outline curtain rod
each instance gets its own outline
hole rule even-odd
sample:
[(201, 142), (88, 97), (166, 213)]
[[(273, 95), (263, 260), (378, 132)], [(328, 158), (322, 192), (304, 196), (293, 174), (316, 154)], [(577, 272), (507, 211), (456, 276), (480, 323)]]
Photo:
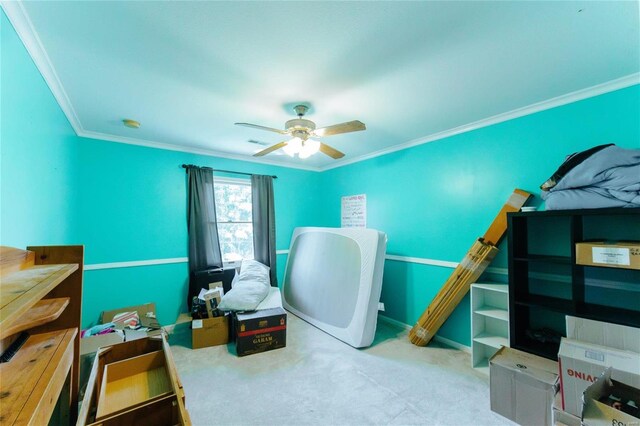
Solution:
[[(242, 172), (218, 169), (214, 169), (209, 167), (201, 167), (203, 168), (210, 169), (213, 171), (225, 173), (237, 174), (242, 175), (252, 176), (255, 174)], [(195, 167), (199, 167), (192, 164), (182, 164), (181, 168)], [(272, 178), (277, 179), (277, 176), (273, 175), (271, 175)]]

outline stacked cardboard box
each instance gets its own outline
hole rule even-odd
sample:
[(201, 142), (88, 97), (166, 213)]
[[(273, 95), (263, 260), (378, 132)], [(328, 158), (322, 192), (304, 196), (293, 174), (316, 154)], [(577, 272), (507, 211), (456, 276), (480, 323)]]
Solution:
[(489, 361), (490, 365), (490, 394), (491, 410), (519, 424), (526, 425), (552, 425), (552, 404), (558, 388), (558, 363), (535, 355), (506, 347), (502, 347)]
[(596, 381), (585, 390), (583, 400), (582, 424), (586, 426), (612, 426), (636, 425), (640, 424), (640, 389), (612, 379), (611, 377), (615, 370), (609, 367)]
[(586, 388), (598, 379), (608, 367), (614, 367), (612, 378), (616, 380), (635, 387), (640, 387), (640, 329), (586, 319), (567, 316), (566, 320), (567, 332), (567, 338), (562, 339), (558, 355), (560, 370), (560, 378), (562, 397), (562, 410), (574, 416), (582, 416), (582, 395)]
[(553, 408), (553, 426), (581, 426), (581, 418), (568, 413), (562, 410), (562, 403), (561, 392), (558, 392), (555, 398)]

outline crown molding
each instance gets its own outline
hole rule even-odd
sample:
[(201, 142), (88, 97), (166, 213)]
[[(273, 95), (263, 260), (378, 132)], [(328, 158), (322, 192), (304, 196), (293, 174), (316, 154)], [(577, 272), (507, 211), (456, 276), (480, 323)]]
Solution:
[(316, 172), (322, 172), (368, 160), (374, 158), (471, 131), (568, 104), (632, 86), (640, 83), (640, 73), (636, 73), (594, 86), (576, 91), (510, 111), (420, 138), (396, 145), (351, 159), (330, 164), (322, 167), (297, 165), (264, 159), (257, 159), (253, 157), (197, 148), (191, 148), (172, 144), (125, 137), (83, 130), (75, 132), (80, 136), (108, 141), (197, 154), (270, 165)]
[(72, 127), (77, 134), (83, 130), (83, 128), (78, 117), (45, 49), (21, 1), (0, 0), (0, 6), (1, 6), (32, 59)]
[(273, 160), (258, 158), (237, 154), (233, 154), (201, 148), (184, 146), (173, 144), (120, 136), (97, 132), (83, 130), (75, 133), (80, 137), (140, 146), (165, 150), (175, 151), (215, 157), (275, 166), (286, 168), (318, 172), (321, 170), (317, 167), (304, 165), (294, 165)]
[(568, 104), (632, 86), (640, 83), (640, 73), (636, 73), (587, 88), (572, 92), (510, 111), (440, 132), (416, 139), (354, 158), (325, 166), (320, 168), (322, 172), (356, 163), (413, 147), (471, 131), (521, 117)]
[(190, 153), (309, 171), (322, 172), (367, 160), (395, 152), (514, 119), (635, 85), (640, 83), (640, 73), (636, 73), (600, 84), (546, 100), (457, 127), (409, 141), (347, 160), (332, 163), (322, 167), (298, 165), (237, 154), (233, 154), (199, 148), (192, 148), (166, 143), (120, 136), (85, 130), (80, 121), (41, 41), (21, 1), (0, 0), (0, 4), (61, 108), (75, 132), (80, 137)]
[(248, 156), (192, 147), (188, 147), (167, 143), (107, 134), (84, 129), (76, 112), (73, 107), (69, 98), (42, 43), (40, 38), (29, 17), (22, 1), (0, 0), (0, 5), (4, 11), (26, 49), (69, 122), (77, 136), (87, 138), (154, 148), (209, 156), (288, 168), (319, 172), (320, 168), (315, 166), (301, 165), (294, 165), (274, 160), (256, 158)]

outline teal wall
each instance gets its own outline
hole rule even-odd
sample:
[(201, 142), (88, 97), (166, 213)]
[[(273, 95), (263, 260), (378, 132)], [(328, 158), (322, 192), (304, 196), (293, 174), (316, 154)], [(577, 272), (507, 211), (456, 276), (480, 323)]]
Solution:
[[(31, 245), (64, 244), (85, 244), (85, 264), (92, 264), (183, 257), (187, 257), (186, 211), (186, 175), (180, 164), (187, 163), (253, 173), (278, 175), (274, 184), (276, 209), (277, 249), (288, 249), (293, 227), (323, 224), (318, 192), (307, 189), (320, 187), (320, 173), (96, 140), (77, 137), (4, 13), (0, 12), (1, 40), (1, 120), (0, 139), (1, 195), (0, 244), (22, 248)], [(83, 326), (96, 322), (101, 311), (151, 301), (156, 302), (160, 323), (171, 324), (185, 307), (184, 302), (187, 283), (187, 263), (166, 265), (85, 271), (83, 293)], [(283, 276), (286, 254), (278, 257), (279, 277)]]
[[(533, 204), (540, 205), (537, 188), (560, 164), (566, 154), (611, 141), (626, 147), (640, 147), (640, 87), (629, 88), (322, 173), (311, 172), (82, 138), (77, 137), (3, 12), (0, 12), (1, 37), (0, 208), (0, 244), (18, 247), (45, 244), (85, 244), (87, 264), (186, 257), (186, 183), (182, 162), (247, 172), (279, 175), (275, 185), (277, 217), (277, 249), (287, 249), (294, 226), (340, 226), (340, 196), (367, 193), (368, 226), (387, 232), (389, 254), (458, 262), (478, 236), (482, 235), (514, 188), (518, 187), (537, 194)], [(101, 310), (152, 301), (157, 304), (160, 323), (172, 323), (183, 308), (187, 276), (187, 263), (86, 271), (83, 302), (83, 326), (95, 323)], [(386, 316), (413, 325), (449, 275), (452, 269), (387, 260), (383, 288)], [(440, 331), (442, 336), (467, 345), (470, 341), (468, 302), (466, 298)], [(506, 266), (505, 244), (494, 266)], [(278, 256), (278, 271), (281, 278), (287, 255)]]
[[(252, 173), (277, 175), (274, 185), (276, 212), (276, 248), (288, 250), (290, 237), (295, 226), (314, 225), (322, 221), (318, 207), (319, 197), (308, 191), (306, 185), (316, 183), (320, 177), (318, 173), (148, 148), (86, 139), (81, 139), (78, 145), (78, 167), (80, 180), (76, 186), (79, 199), (77, 206), (79, 214), (77, 240), (86, 245), (86, 264), (183, 257), (187, 256), (186, 212), (186, 175), (180, 164), (187, 163)], [(156, 302), (161, 323), (172, 324), (180, 312), (185, 310), (184, 303), (187, 285), (187, 264), (138, 267), (125, 269), (88, 271), (85, 275), (85, 302), (83, 316), (86, 322), (95, 321), (100, 311), (149, 301)], [(280, 255), (278, 259), (279, 276), (282, 281), (286, 256)]]
[[(0, 84), (1, 96), (0, 144), (1, 190), (1, 216), (0, 231), (3, 236), (12, 236), (6, 241), (19, 242), (21, 246), (47, 241), (70, 242), (73, 224), (77, 221), (77, 213), (71, 208), (78, 197), (72, 186), (75, 179), (76, 149), (77, 136), (72, 132), (65, 116), (54, 99), (3, 12), (0, 12), (1, 56)], [(29, 226), (18, 226), (18, 222), (24, 224)]]
[[(515, 187), (536, 195), (529, 205), (542, 205), (538, 188), (556, 169), (568, 154), (611, 141), (622, 147), (640, 148), (640, 85), (508, 121), (332, 170), (323, 173), (323, 186), (326, 190), (323, 204), (328, 213), (328, 226), (340, 226), (340, 200), (342, 195), (367, 194), (368, 226), (388, 233), (388, 254), (459, 262), (477, 238), (482, 236)], [(382, 299), (386, 306), (386, 315), (407, 324), (414, 324), (453, 270), (448, 268), (392, 261), (386, 261)], [(468, 297), (459, 306), (440, 331), (440, 335), (466, 345), (470, 345), (469, 306)], [(506, 267), (506, 245), (500, 244), (501, 252), (491, 266)]]

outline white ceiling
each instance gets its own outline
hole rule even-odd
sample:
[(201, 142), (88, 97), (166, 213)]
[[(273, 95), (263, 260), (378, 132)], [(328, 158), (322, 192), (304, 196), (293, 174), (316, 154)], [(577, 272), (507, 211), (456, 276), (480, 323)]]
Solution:
[[(537, 103), (569, 94), (555, 104), (637, 83), (640, 69), (640, 22), (638, 1), (473, 2), (236, 2), (94, 2), (34, 1), (2, 4), (78, 134), (124, 142), (157, 145), (173, 149), (250, 158), (252, 153), (264, 147), (247, 142), (252, 139), (270, 144), (280, 142), (281, 135), (233, 125), (239, 121), (280, 128), (295, 115), (291, 107), (300, 102), (310, 103), (311, 110), (307, 117), (322, 126), (358, 119), (368, 126), (366, 131), (324, 138), (325, 142), (346, 153), (342, 160), (334, 160), (319, 153), (307, 160), (272, 154), (263, 159), (291, 166), (325, 169), (409, 145), (425, 142), (443, 135), (536, 110)], [(138, 130), (122, 127), (121, 120), (128, 117), (143, 123)]]

